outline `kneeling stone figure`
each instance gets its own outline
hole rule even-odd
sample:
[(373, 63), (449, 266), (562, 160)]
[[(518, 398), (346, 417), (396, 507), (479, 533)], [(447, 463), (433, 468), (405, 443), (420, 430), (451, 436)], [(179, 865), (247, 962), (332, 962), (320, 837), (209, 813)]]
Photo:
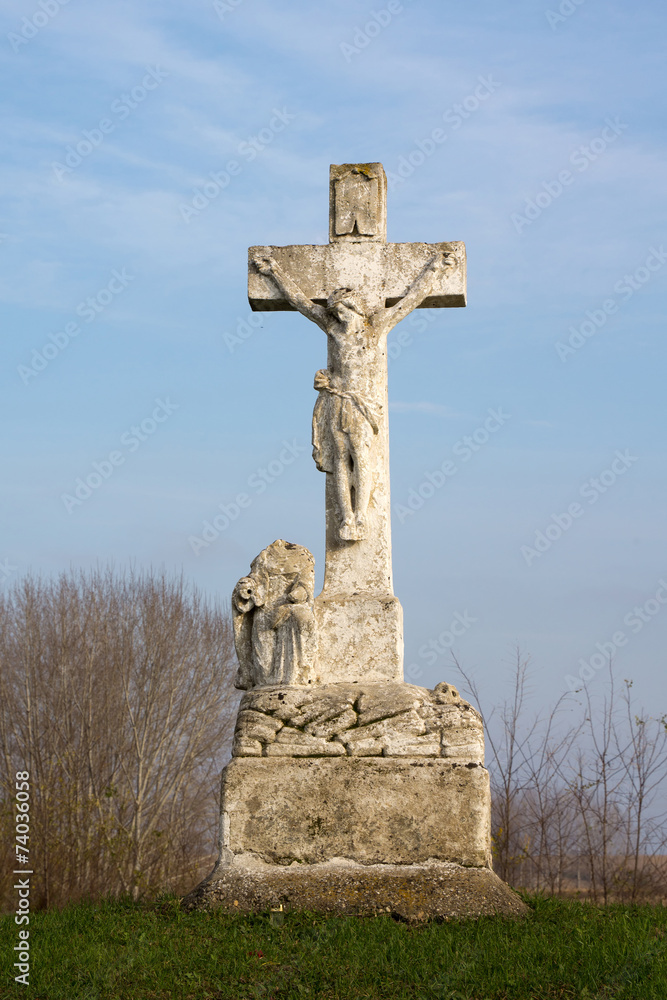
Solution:
[(235, 644), (239, 663), (235, 687), (246, 690), (258, 686), (307, 684), (313, 679), (317, 655), (317, 631), (313, 607), (314, 593), (314, 557), (305, 547), (277, 539), (259, 554), (251, 564), (251, 574), (238, 581), (232, 597)]

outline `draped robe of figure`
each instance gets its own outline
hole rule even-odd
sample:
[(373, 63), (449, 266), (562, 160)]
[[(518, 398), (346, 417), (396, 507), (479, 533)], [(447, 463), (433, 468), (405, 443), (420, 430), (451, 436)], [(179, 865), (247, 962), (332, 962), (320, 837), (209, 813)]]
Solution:
[(314, 561), (310, 552), (304, 547), (278, 540), (264, 550), (252, 563), (250, 576), (241, 579), (233, 592), (233, 623), (239, 667), (235, 684), (242, 689), (258, 686), (302, 683), (314, 667), (317, 653), (317, 639), (313, 608), (314, 580)]

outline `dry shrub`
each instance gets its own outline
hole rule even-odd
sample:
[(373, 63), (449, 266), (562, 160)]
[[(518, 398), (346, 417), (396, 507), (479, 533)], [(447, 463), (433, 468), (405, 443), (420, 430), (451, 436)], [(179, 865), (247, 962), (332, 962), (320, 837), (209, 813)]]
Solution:
[[(631, 680), (618, 689), (610, 663), (608, 680), (563, 696), (552, 709), (530, 715), (527, 704), (528, 662), (517, 649), (510, 698), (485, 718), (488, 765), (491, 774), (494, 871), (512, 886), (561, 895), (578, 894), (597, 903), (653, 901), (667, 901), (667, 716), (652, 717), (634, 705)], [(478, 706), (481, 700), (474, 682), (454, 660)]]

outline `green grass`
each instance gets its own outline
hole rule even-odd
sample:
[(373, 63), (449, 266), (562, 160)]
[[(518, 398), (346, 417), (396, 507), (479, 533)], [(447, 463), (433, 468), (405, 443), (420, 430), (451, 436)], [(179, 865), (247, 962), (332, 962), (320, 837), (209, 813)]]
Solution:
[[(532, 916), (517, 923), (494, 917), (475, 921), (407, 926), (387, 916), (365, 919), (288, 914), (282, 926), (272, 926), (268, 916), (227, 916), (217, 913), (181, 913), (174, 899), (146, 907), (126, 901), (109, 901), (32, 914), (29, 928), (32, 957), (29, 987), (13, 982), (12, 959), (2, 964), (1, 1000), (112, 1000), (191, 1000), (314, 998), (353, 1000), (367, 998), (432, 998), (436, 1000), (507, 1000), (561, 998), (667, 1000), (667, 908), (610, 906), (606, 909), (552, 899), (531, 899)], [(18, 941), (13, 917), (1, 917), (0, 936), (4, 957)]]

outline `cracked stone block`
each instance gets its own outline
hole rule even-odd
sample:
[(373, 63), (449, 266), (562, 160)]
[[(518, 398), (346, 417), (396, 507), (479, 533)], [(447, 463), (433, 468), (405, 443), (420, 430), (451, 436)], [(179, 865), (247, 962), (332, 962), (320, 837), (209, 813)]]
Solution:
[(304, 705), (313, 701), (313, 693), (309, 690), (294, 688), (276, 688), (267, 690), (258, 689), (247, 692), (243, 697), (240, 706), (241, 710), (250, 709), (270, 714), (283, 721), (287, 719)]
[(336, 757), (345, 756), (345, 749), (342, 744), (306, 736), (306, 740), (300, 741), (276, 742), (266, 745), (265, 757)]
[(344, 745), (348, 755), (352, 757), (378, 757), (382, 756), (384, 744), (382, 740), (376, 739), (359, 739), (352, 742), (348, 742)]
[(302, 730), (288, 726), (285, 726), (280, 732), (278, 742), (283, 743), (303, 743), (307, 744), (312, 742), (313, 738), (312, 736), (303, 732)]
[(363, 726), (359, 726), (345, 734), (345, 741), (355, 741), (359, 739), (376, 738), (380, 739), (388, 735), (397, 734), (404, 734), (418, 736), (423, 735), (426, 730), (424, 722), (413, 707), (409, 711), (405, 711), (398, 715)]
[(395, 716), (411, 709), (418, 709), (428, 697), (429, 691), (410, 685), (393, 685), (376, 685), (365, 687), (359, 695), (357, 703), (357, 710), (359, 714), (359, 725), (365, 725), (375, 721)]
[(232, 754), (237, 757), (262, 757), (262, 745), (260, 741), (237, 735), (234, 739)]
[(291, 726), (302, 728), (311, 723), (325, 722), (343, 713), (346, 709), (351, 708), (354, 703), (354, 698), (343, 698), (333, 695), (319, 698), (290, 717)]
[(446, 706), (431, 702), (423, 705), (418, 711), (420, 715), (425, 721), (430, 729), (435, 728), (453, 727), (461, 724), (462, 718), (462, 714), (461, 709), (457, 706)]
[(454, 746), (449, 746), (443, 745), (442, 750), (442, 757), (450, 760), (454, 760), (458, 762), (471, 762), (482, 763), (484, 759), (484, 746), (478, 742)]
[(324, 722), (319, 721), (309, 723), (305, 728), (306, 733), (318, 737), (326, 739), (330, 739), (350, 729), (357, 724), (357, 714), (349, 707), (339, 715)]
[(257, 711), (249, 710), (241, 710), (237, 718), (236, 729), (236, 735), (266, 742), (272, 742), (283, 725), (281, 721)]
[(442, 739), (443, 745), (454, 746), (460, 746), (477, 743), (483, 745), (483, 736), (482, 731), (471, 727), (458, 727), (460, 728), (444, 730), (442, 734)]
[(327, 740), (315, 737), (300, 730), (285, 727), (278, 735), (275, 744), (270, 744), (267, 748), (267, 756), (275, 755), (271, 747), (280, 747), (279, 755), (284, 755), (282, 747), (286, 750), (287, 754), (294, 752), (294, 755), (302, 756), (313, 755), (340, 756), (339, 744), (328, 742)]
[(383, 757), (440, 757), (441, 747), (439, 735), (435, 733), (415, 738), (390, 736), (384, 741), (383, 752)]

